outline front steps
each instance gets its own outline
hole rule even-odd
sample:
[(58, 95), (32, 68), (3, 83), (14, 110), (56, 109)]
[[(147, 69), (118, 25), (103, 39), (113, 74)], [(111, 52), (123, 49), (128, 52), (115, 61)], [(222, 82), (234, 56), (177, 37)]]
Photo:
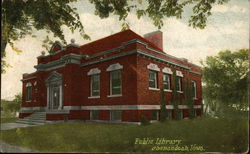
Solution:
[(17, 120), (16, 123), (26, 124), (33, 125), (42, 125), (46, 123), (46, 112), (35, 112), (29, 116), (22, 119)]

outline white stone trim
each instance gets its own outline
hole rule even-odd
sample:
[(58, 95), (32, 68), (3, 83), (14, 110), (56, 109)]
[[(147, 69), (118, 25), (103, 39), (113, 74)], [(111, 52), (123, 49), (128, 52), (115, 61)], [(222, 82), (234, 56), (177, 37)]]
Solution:
[(64, 106), (64, 110), (81, 110), (81, 106)]
[(172, 92), (172, 90), (170, 89), (164, 89), (165, 92)]
[(149, 90), (154, 90), (159, 91), (160, 89), (159, 88), (155, 88), (149, 87)]
[(108, 95), (106, 96), (110, 98), (117, 97), (122, 97), (122, 94), (117, 94), (115, 95)]
[(183, 91), (176, 91), (179, 93), (183, 93)]
[(158, 65), (151, 63), (148, 65), (147, 64), (147, 68), (150, 70), (153, 70), (159, 72), (160, 71), (160, 67), (159, 69)]
[(176, 70), (176, 76), (184, 77), (183, 76), (183, 75), (181, 71)]
[(26, 83), (26, 87), (31, 87), (32, 86), (31, 82), (27, 82), (29, 83)]
[(21, 113), (30, 113), (35, 111), (44, 110), (47, 108), (45, 107), (21, 107), (20, 112)]
[[(160, 105), (106, 105), (102, 106), (98, 105), (100, 106), (64, 106), (64, 109), (62, 110), (46, 110), (47, 113), (67, 113), (71, 110), (158, 110), (160, 109)], [(47, 108), (45, 107), (22, 107), (20, 111), (20, 113), (24, 113), (21, 111), (31, 111), (29, 112), (40, 110), (44, 110)], [(178, 108), (181, 109), (188, 109), (188, 105), (178, 105)], [(174, 109), (174, 106), (172, 105), (166, 105), (166, 109)], [(201, 108), (201, 105), (194, 105), (195, 110), (196, 109)]]
[(100, 74), (101, 72), (101, 70), (97, 68), (93, 68), (89, 70), (87, 74), (88, 76), (91, 75)]
[(70, 110), (46, 110), (46, 114), (69, 114), (70, 112)]
[(100, 98), (100, 96), (89, 96), (88, 99), (96, 99)]
[(122, 65), (118, 63), (110, 65), (109, 66), (106, 70), (107, 71), (111, 71), (123, 69), (123, 65)]
[(174, 109), (174, 106), (172, 105), (166, 105), (166, 109)]
[(198, 109), (202, 107), (201, 105), (194, 105), (194, 109)]
[(188, 106), (186, 105), (178, 105), (178, 109), (188, 109)]
[(162, 70), (163, 73), (172, 74), (173, 74), (172, 70), (170, 68), (166, 67), (165, 66)]

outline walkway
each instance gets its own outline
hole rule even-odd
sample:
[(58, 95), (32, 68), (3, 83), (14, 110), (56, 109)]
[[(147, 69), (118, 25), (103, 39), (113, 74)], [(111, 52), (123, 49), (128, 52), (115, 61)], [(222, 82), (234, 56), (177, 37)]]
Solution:
[(3, 153), (37, 153), (39, 152), (28, 149), (12, 145), (6, 143), (2, 141), (0, 141), (0, 152)]
[(18, 123), (1, 123), (0, 130), (6, 130), (18, 128), (28, 127), (33, 126), (37, 126), (35, 125), (24, 124)]

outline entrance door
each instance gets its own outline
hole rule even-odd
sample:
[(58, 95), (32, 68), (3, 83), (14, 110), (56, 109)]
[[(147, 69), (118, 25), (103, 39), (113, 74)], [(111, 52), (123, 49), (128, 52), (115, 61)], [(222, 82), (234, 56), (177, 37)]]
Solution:
[(49, 88), (49, 102), (48, 109), (52, 110), (56, 110), (59, 109), (60, 105), (61, 94), (60, 91), (60, 86), (58, 85), (51, 85)]
[(63, 90), (62, 75), (56, 72), (52, 72), (50, 76), (45, 80), (47, 89), (47, 109), (50, 110), (59, 110), (63, 109)]
[(52, 109), (58, 109), (59, 107), (59, 105), (60, 101), (59, 103), (60, 99), (60, 91), (59, 86), (56, 86), (52, 88), (52, 100), (51, 98), (52, 102)]

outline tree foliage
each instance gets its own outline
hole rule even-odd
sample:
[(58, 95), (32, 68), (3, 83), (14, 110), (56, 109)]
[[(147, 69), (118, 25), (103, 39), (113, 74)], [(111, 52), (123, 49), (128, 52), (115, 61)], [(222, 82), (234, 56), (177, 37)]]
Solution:
[[(35, 30), (46, 30), (47, 34), (52, 33), (54, 37), (58, 38), (65, 43), (66, 43), (62, 28), (63, 25), (68, 27), (72, 32), (78, 30), (83, 38), (89, 39), (89, 36), (84, 32), (84, 28), (80, 20), (79, 14), (77, 13), (76, 8), (73, 8), (69, 5), (73, 2), (75, 2), (78, 0), (59, 0), (61, 1), (53, 0), (2, 0), (2, 14), (1, 23), (2, 21), (1, 27), (2, 31), (1, 36), (1, 64), (5, 66), (5, 61), (4, 63), (3, 57), (5, 57), (5, 50), (7, 43), (11, 46), (14, 51), (20, 52), (21, 51), (14, 46), (14, 41), (19, 40), (23, 38), (27, 35), (32, 35)], [(0, 72), (4, 72), (3, 66)], [(47, 43), (45, 39), (45, 44)]]
[(166, 97), (165, 93), (163, 89), (161, 89), (161, 94), (160, 92), (161, 97), (160, 112), (160, 121), (163, 122), (165, 121), (168, 115), (166, 107)]
[(184, 93), (185, 97), (185, 103), (189, 108), (189, 116), (190, 118), (194, 118), (195, 116), (194, 104), (193, 91), (191, 84), (190, 76), (189, 75), (189, 71), (187, 71), (187, 74), (185, 78), (185, 83), (184, 81), (185, 85)]
[[(33, 34), (34, 30), (46, 30), (47, 33), (52, 33), (55, 37), (60, 39), (64, 43), (66, 43), (62, 28), (63, 25), (69, 28), (72, 32), (78, 30), (84, 39), (90, 39), (90, 37), (85, 33), (83, 25), (80, 20), (79, 14), (78, 14), (76, 9), (70, 4), (79, 0), (2, 0), (2, 9), (1, 28), (2, 32), (1, 37), (1, 72), (5, 72), (4, 68), (8, 66), (3, 59), (5, 56), (5, 50), (7, 43), (11, 46), (14, 51), (19, 52), (22, 51), (14, 46), (14, 42), (21, 39), (27, 35), (31, 35), (35, 37)], [(139, 20), (143, 16), (147, 16), (152, 20), (153, 24), (159, 28), (163, 27), (165, 17), (175, 17), (179, 19), (182, 18), (185, 6), (192, 8), (193, 13), (189, 20), (189, 25), (195, 28), (205, 28), (207, 19), (211, 14), (211, 9), (214, 4), (222, 4), (230, 0), (156, 0), (145, 0), (147, 1), (137, 0), (134, 1), (130, 0), (84, 0), (82, 5), (89, 2), (95, 6), (95, 14), (102, 18), (108, 18), (110, 14), (119, 16), (119, 20), (122, 21), (122, 30), (129, 28), (129, 24), (125, 21), (130, 12), (135, 12)], [(48, 51), (51, 44), (47, 36), (43, 42), (43, 47)]]
[(3, 116), (15, 116), (15, 113), (19, 111), (21, 106), (22, 98), (21, 92), (20, 94), (15, 95), (14, 99), (11, 101), (1, 100), (1, 106), (3, 110)]
[(177, 92), (177, 83), (178, 83), (176, 74), (176, 70), (174, 69), (172, 69), (173, 75), (173, 81), (174, 81), (173, 83), (174, 87), (173, 85), (173, 89), (172, 93), (173, 91), (172, 101), (175, 113), (175, 119), (177, 120), (181, 119), (181, 115), (180, 111), (181, 112), (179, 108), (178, 110), (178, 106), (180, 103), (180, 93)]
[(204, 89), (204, 97), (207, 104), (209, 105), (210, 109), (216, 112), (223, 112), (228, 108), (236, 110), (246, 110), (248, 107), (247, 97), (248, 85), (249, 85), (248, 80), (249, 66), (248, 59), (249, 49), (243, 49), (233, 52), (228, 50), (222, 51), (216, 56), (208, 56), (204, 62), (202, 62), (203, 68), (202, 73), (203, 77), (203, 81), (205, 85), (203, 89)]
[(189, 20), (189, 25), (195, 28), (205, 28), (208, 16), (212, 15), (211, 10), (214, 4), (224, 4), (230, 0), (172, 0), (148, 0), (144, 1), (140, 0), (133, 1), (125, 0), (88, 0), (95, 5), (95, 14), (102, 18), (107, 18), (111, 14), (118, 15), (120, 20), (124, 21), (127, 17), (129, 12), (135, 12), (139, 20), (143, 16), (147, 16), (152, 20), (153, 24), (159, 28), (163, 27), (164, 21), (163, 23), (165, 17), (175, 17), (178, 19), (182, 18), (183, 13), (185, 7), (191, 7), (193, 13)]

